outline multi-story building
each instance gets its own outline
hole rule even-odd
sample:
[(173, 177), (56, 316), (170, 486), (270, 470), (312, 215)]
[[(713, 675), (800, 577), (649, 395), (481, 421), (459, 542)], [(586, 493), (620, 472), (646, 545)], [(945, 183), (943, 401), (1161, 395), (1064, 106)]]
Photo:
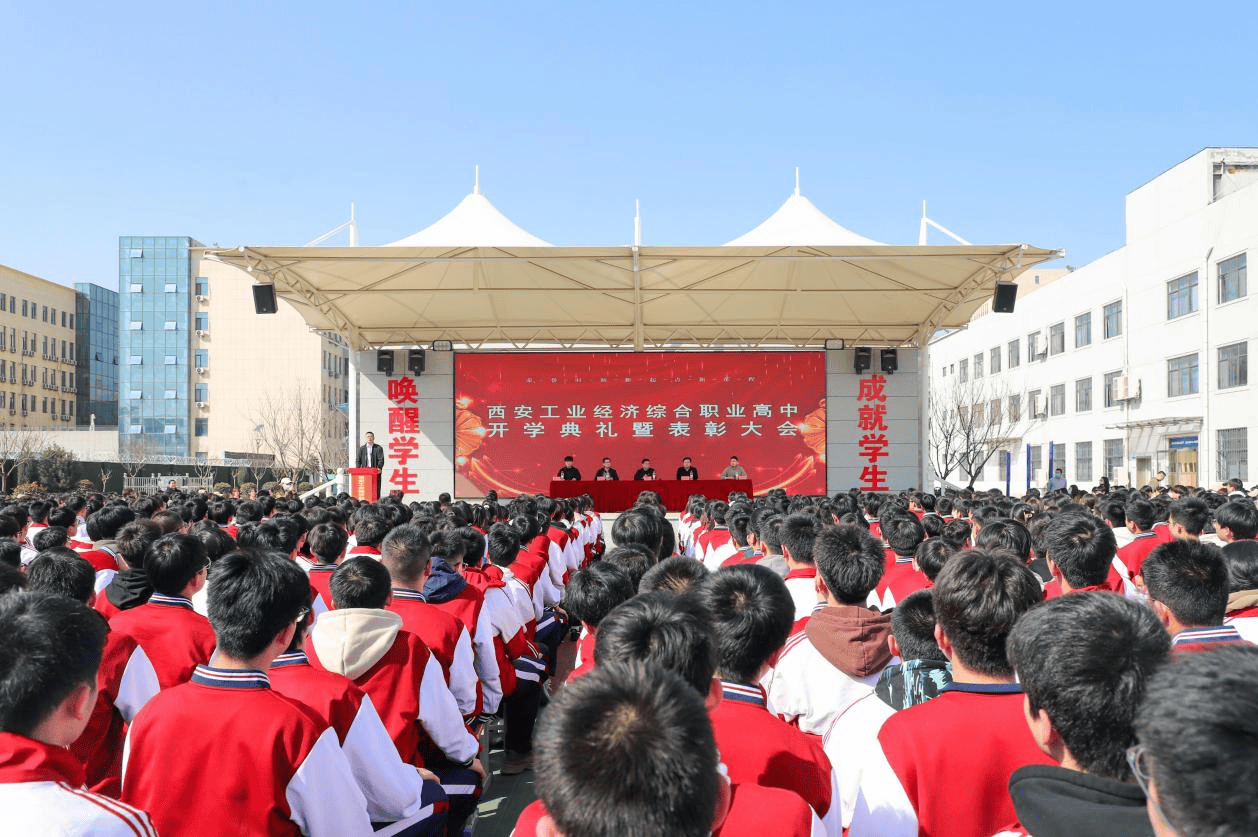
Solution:
[[(1043, 488), (1054, 469), (1061, 468), (1068, 483), (1091, 487), (1104, 475), (1114, 484), (1145, 484), (1161, 469), (1171, 483), (1211, 486), (1235, 476), (1249, 484), (1248, 443), (1258, 430), (1258, 398), (1248, 376), (1248, 351), (1257, 333), (1258, 297), (1247, 292), (1248, 253), (1258, 251), (1258, 148), (1207, 148), (1126, 195), (1126, 245), (1034, 291), (1024, 283), (1014, 314), (978, 312), (967, 328), (938, 339), (930, 349), (933, 457), (963, 461), (941, 476), (954, 483), (1023, 491), (1030, 486)], [(963, 467), (970, 456), (986, 462), (980, 467)]]
[(0, 422), (10, 429), (26, 428), (59, 429), (74, 425), (76, 407), (76, 290), (0, 265)]
[(271, 456), (282, 462), (317, 459), (326, 452), (329, 465), (344, 465), (348, 352), (339, 337), (312, 332), (295, 310), (283, 303), (275, 316), (254, 313), (250, 276), (228, 265), (202, 258), (204, 246), (189, 237), (136, 237), (119, 239), (119, 447), (122, 452), (142, 456), (168, 455), (213, 460)]
[(76, 417), (78, 426), (116, 427), (118, 423), (119, 338), (118, 293), (94, 284), (76, 282), (76, 313), (77, 366), (76, 373), (77, 404)]

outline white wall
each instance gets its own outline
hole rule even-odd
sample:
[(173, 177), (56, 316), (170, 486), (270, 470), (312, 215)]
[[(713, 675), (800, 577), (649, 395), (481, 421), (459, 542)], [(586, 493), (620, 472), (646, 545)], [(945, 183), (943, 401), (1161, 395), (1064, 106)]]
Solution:
[(393, 481), (396, 472), (403, 467), (417, 475), (416, 492), (406, 494), (406, 500), (434, 499), (442, 492), (454, 493), (454, 353), (427, 351), (425, 372), (418, 376), (410, 376), (406, 371), (406, 351), (400, 350), (395, 353), (394, 381), (411, 377), (418, 395), (417, 403), (404, 405), (418, 407), (420, 427), (418, 457), (401, 466), (388, 446), (392, 438), (416, 434), (389, 433), (388, 408), (395, 406), (388, 398), (388, 378), (376, 372), (377, 356), (376, 351), (358, 352), (358, 362), (362, 371), (359, 401), (359, 446), (367, 432), (374, 432), (377, 443), (384, 447), (386, 460), (381, 491), (385, 494), (398, 487)]
[[(860, 379), (879, 373), (879, 348), (873, 348), (873, 368), (859, 376), (854, 371), (854, 349), (826, 351), (827, 433), (827, 492), (833, 494), (861, 484), (860, 475), (869, 462), (860, 456), (859, 440), (868, 432), (859, 428), (858, 416)], [(898, 372), (885, 376), (888, 456), (878, 460), (878, 466), (888, 472), (887, 484), (892, 491), (922, 485), (921, 460), (922, 415), (918, 350), (901, 348), (897, 351)]]

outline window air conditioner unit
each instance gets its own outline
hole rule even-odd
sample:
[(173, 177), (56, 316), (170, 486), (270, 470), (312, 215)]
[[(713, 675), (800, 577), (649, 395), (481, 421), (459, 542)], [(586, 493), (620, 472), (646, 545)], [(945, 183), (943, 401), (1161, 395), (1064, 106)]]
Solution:
[(24, 409), (21, 411), (21, 415), (24, 417), (28, 416), (28, 410)]
[(196, 402), (198, 408), (204, 409), (208, 407), (208, 403), (204, 401)]
[(1115, 379), (1114, 384), (1114, 396), (1115, 400), (1123, 401), (1132, 399), (1131, 388), (1131, 379), (1127, 376), (1122, 376)]
[(206, 330), (198, 329), (194, 333), (199, 337), (203, 337), (208, 335), (208, 332)]
[(208, 297), (205, 295), (197, 295), (196, 300), (201, 303), (204, 303), (208, 301)]
[(206, 372), (206, 368), (204, 367), (197, 367), (195, 371), (198, 374), (204, 375)]
[(1035, 395), (1030, 406), (1032, 415), (1034, 418), (1042, 418), (1046, 416), (1046, 398), (1042, 393)]

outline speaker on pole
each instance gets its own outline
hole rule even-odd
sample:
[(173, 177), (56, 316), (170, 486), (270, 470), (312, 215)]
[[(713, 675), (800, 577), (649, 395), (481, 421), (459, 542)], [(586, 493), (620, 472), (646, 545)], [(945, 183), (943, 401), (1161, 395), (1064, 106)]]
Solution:
[(274, 284), (256, 284), (252, 286), (253, 300), (256, 314), (277, 314), (277, 299)]
[(392, 376), (394, 371), (394, 351), (382, 349), (377, 351), (377, 372), (388, 376)]
[(993, 311), (997, 313), (1014, 313), (1018, 288), (1017, 283), (1006, 282), (997, 282), (993, 299)]

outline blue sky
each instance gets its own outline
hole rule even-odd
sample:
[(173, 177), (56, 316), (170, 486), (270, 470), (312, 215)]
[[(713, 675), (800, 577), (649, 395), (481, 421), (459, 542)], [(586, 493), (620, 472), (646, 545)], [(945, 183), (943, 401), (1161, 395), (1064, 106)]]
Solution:
[(1025, 242), (1068, 249), (1066, 263), (1081, 265), (1123, 244), (1123, 196), (1206, 145), (1258, 145), (1258, 117), (1249, 88), (1252, 61), (1223, 18), (1156, 3), (959, 4), (749, 3), (224, 3), (10, 4), (0, 31), (0, 262), (59, 282), (92, 281), (115, 288), (118, 235), (186, 235), (217, 244), (301, 244), (346, 220), (350, 201), (357, 202), (362, 244), (384, 244), (428, 225), (470, 192), (474, 164), (481, 165), (483, 192), (509, 217), (546, 241), (574, 245), (629, 243), (634, 199), (642, 200), (645, 244), (719, 244), (757, 225), (790, 194), (795, 166), (801, 166), (803, 193), (839, 223), (879, 241), (913, 242), (923, 198), (934, 218), (975, 243)]

